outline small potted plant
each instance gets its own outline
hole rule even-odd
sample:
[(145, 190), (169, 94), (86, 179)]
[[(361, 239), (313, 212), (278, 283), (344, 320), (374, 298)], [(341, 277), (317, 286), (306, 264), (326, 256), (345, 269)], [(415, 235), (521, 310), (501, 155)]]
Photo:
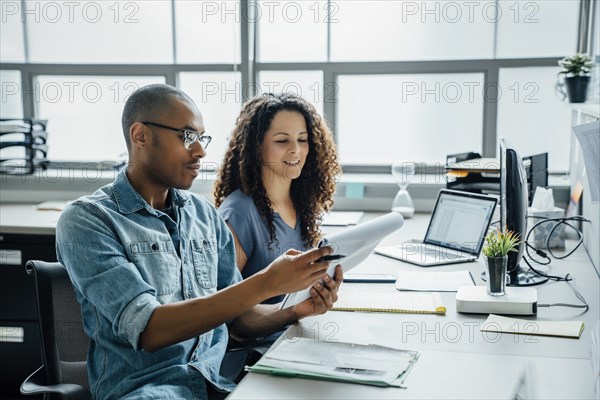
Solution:
[(520, 242), (518, 235), (509, 230), (502, 232), (498, 230), (494, 230), (487, 235), (483, 249), (487, 270), (487, 291), (489, 295), (496, 296), (501, 296), (505, 294), (506, 276), (507, 271), (508, 253), (511, 251), (517, 251), (517, 247)]
[(591, 57), (586, 54), (577, 53), (574, 56), (562, 58), (558, 63), (562, 68), (558, 75), (565, 75), (565, 84), (558, 84), (561, 92), (564, 97), (564, 90), (561, 88), (566, 85), (567, 92), (570, 103), (581, 103), (585, 102), (587, 95), (587, 89), (590, 81), (590, 77), (589, 73), (593, 65)]

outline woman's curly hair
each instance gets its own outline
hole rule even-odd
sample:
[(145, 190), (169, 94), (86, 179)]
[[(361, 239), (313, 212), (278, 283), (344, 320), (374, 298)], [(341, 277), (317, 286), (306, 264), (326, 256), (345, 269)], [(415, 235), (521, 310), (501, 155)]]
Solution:
[(270, 244), (276, 242), (272, 205), (264, 187), (262, 179), (262, 168), (261, 145), (275, 115), (281, 110), (297, 112), (303, 115), (307, 126), (309, 150), (300, 176), (291, 183), (291, 198), (300, 221), (303, 240), (310, 246), (315, 246), (320, 235), (319, 223), (324, 213), (332, 208), (337, 176), (341, 173), (331, 132), (326, 123), (313, 106), (301, 97), (290, 93), (264, 94), (248, 100), (243, 106), (230, 139), (228, 148), (221, 166), (213, 191), (216, 207), (220, 206), (228, 195), (238, 189), (252, 198), (258, 210), (265, 220), (270, 232)]

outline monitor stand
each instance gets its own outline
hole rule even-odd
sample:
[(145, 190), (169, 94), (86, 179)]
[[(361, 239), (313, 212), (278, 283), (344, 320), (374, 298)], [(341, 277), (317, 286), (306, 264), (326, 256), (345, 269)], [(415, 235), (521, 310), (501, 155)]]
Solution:
[(543, 284), (549, 281), (549, 278), (540, 275), (536, 273), (530, 269), (526, 270), (522, 269), (519, 264), (514, 270), (508, 273), (509, 278), (507, 282), (507, 286), (517, 287), (524, 286), (535, 286)]

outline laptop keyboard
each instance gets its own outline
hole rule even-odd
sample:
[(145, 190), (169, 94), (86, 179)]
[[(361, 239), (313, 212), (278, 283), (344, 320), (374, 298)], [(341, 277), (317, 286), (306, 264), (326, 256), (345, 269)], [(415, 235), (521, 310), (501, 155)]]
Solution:
[(407, 243), (403, 245), (403, 251), (406, 257), (417, 257), (422, 260), (432, 260), (436, 261), (445, 260), (450, 260), (469, 259), (471, 255), (464, 253), (458, 251), (420, 243)]

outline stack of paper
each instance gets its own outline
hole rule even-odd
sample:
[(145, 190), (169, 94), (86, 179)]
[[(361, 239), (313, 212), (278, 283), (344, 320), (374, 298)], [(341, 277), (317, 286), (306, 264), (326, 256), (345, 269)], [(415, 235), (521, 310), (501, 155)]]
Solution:
[(390, 386), (401, 387), (408, 373), (418, 358), (419, 353), (415, 351), (408, 351), (375, 345), (366, 345), (338, 342), (318, 342), (308, 338), (298, 338), (294, 340), (285, 340), (273, 348), (257, 363), (251, 367), (246, 367), (249, 371), (276, 375), (306, 377), (304, 378), (338, 381), (378, 386)]
[(490, 314), (480, 329), (482, 331), (531, 335), (552, 336), (574, 338), (579, 338), (584, 328), (583, 321), (553, 321), (531, 320), (526, 320), (506, 317)]

